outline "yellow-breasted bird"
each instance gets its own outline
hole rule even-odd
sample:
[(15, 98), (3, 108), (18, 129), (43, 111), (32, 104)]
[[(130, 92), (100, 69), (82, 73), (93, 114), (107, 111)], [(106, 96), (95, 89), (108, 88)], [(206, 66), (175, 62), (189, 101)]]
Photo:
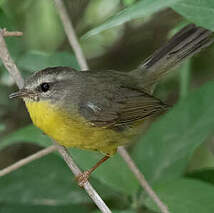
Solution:
[(97, 150), (107, 155), (91, 169), (85, 172), (80, 176), (79, 181), (84, 182), (95, 168), (116, 152), (118, 146), (123, 145), (135, 139), (142, 129), (142, 124), (145, 118), (151, 116), (158, 114), (167, 110), (169, 107), (157, 98), (151, 95), (154, 85), (171, 69), (202, 49), (210, 45), (213, 41), (212, 33), (208, 30), (194, 25), (188, 25), (179, 32), (164, 46), (158, 50), (141, 65), (136, 70), (126, 73), (112, 70), (104, 71), (89, 71), (79, 72), (70, 67), (61, 67), (47, 68), (36, 73), (31, 76), (26, 80), (23, 88), (17, 92), (10, 95), (10, 98), (19, 97), (23, 98), (34, 124), (41, 129), (48, 135), (62, 145), (68, 147), (77, 147), (82, 149)]

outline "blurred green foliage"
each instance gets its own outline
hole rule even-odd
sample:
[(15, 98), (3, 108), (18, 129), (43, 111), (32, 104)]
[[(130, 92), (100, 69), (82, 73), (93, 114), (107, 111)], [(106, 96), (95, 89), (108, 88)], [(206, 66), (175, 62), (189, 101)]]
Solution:
[[(203, 213), (210, 213), (214, 211), (213, 198), (214, 194), (213, 141), (214, 120), (213, 97), (214, 85), (213, 81), (206, 83), (214, 78), (214, 48), (210, 47), (184, 64), (172, 73), (157, 87), (156, 96), (175, 106), (166, 114), (157, 119), (145, 132), (138, 143), (131, 146), (129, 151), (138, 166), (160, 197), (169, 207), (171, 213), (186, 212)], [(147, 0), (85, 0), (77, 1), (65, 1), (70, 17), (74, 20), (74, 24), (90, 66), (93, 69), (118, 69), (124, 71), (134, 68), (167, 40), (170, 35), (185, 23), (191, 22), (213, 30), (214, 6), (213, 1), (173, 0), (159, 0), (155, 1)], [(52, 0), (25, 0), (21, 1), (3, 0), (0, 3), (0, 27), (24, 32), (24, 36), (20, 38), (6, 38), (7, 44), (12, 57), (24, 76), (30, 75), (31, 73), (49, 66), (71, 66), (79, 70), (79, 66), (65, 36), (63, 28)], [(98, 212), (95, 206), (84, 191), (78, 187), (72, 174), (58, 154), (53, 153), (5, 176), (0, 178), (0, 213), (27, 212)], [(16, 89), (13, 81), (0, 61), (0, 169), (30, 154), (43, 147), (49, 146), (52, 142), (41, 131), (32, 125), (23, 103), (19, 100), (9, 101), (8, 94)], [(143, 190), (120, 156), (116, 155), (92, 173), (91, 182), (113, 212), (129, 213), (134, 212), (159, 212), (155, 205)], [(70, 149), (71, 154), (82, 169), (90, 168), (102, 155), (97, 153), (75, 149)], [(173, 9), (164, 9), (171, 6)], [(24, 149), (19, 148), (24, 145)]]
[[(179, 213), (193, 213), (198, 212), (209, 213), (213, 212), (214, 207), (214, 203), (212, 202), (212, 198), (214, 195), (214, 187), (213, 185), (196, 180), (187, 178), (180, 178), (175, 181), (164, 184), (158, 185), (154, 187), (158, 195), (164, 202), (168, 204), (169, 209), (173, 211), (170, 212)], [(158, 211), (157, 208), (153, 202), (148, 198), (144, 201), (147, 206), (155, 211)]]

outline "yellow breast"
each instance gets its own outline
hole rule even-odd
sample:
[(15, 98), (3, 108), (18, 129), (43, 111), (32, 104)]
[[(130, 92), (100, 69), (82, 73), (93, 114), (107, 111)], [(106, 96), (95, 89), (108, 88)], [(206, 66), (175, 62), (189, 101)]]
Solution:
[(48, 102), (44, 102), (40, 101), (39, 102), (25, 101), (28, 110), (30, 114), (32, 120), (34, 124), (45, 132), (45, 133), (58, 142), (58, 143), (67, 147), (75, 147), (92, 150), (97, 150), (101, 152), (106, 153), (111, 155), (115, 152), (117, 147), (122, 143), (126, 143), (129, 139), (120, 133), (109, 129), (97, 127), (93, 126), (77, 113), (72, 115), (62, 109), (59, 109)]

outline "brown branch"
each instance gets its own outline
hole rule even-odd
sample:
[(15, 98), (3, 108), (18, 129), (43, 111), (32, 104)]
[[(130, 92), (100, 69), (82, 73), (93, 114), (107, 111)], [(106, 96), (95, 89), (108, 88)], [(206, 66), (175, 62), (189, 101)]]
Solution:
[(0, 57), (5, 67), (8, 71), (20, 89), (21, 88), (22, 88), (24, 84), (24, 81), (18, 69), (13, 60), (10, 56), (4, 39), (3, 37), (6, 31), (5, 29), (1, 30), (0, 31)]
[(57, 147), (55, 145), (51, 145), (53, 146), (50, 146), (27, 157), (18, 161), (10, 166), (7, 167), (7, 168), (0, 170), (0, 177), (10, 173), (13, 171), (14, 171), (31, 162), (37, 159), (39, 159), (56, 150), (57, 150)]
[[(24, 84), (24, 81), (18, 69), (10, 56), (5, 42), (3, 36), (2, 29), (0, 32), (0, 57), (3, 63), (8, 71), (14, 79), (17, 84), (19, 88), (22, 88)], [(83, 186), (86, 191), (88, 194), (96, 204), (101, 211), (105, 213), (112, 213), (98, 194), (93, 188), (88, 181)], [(55, 142), (52, 142), (57, 145), (57, 149), (62, 156), (65, 161), (76, 177), (77, 176), (78, 176), (81, 172), (66, 149), (64, 147), (59, 145)], [(8, 168), (4, 169), (4, 173), (2, 173), (2, 177), (4, 174), (6, 170), (7, 174), (12, 171), (11, 167), (16, 169), (16, 165), (13, 165)], [(47, 148), (43, 150), (43, 155), (39, 157), (41, 157), (46, 155), (52, 151), (55, 151), (53, 150), (49, 151), (49, 148)], [(24, 165), (22, 161), (19, 167), (19, 168)], [(30, 160), (33, 162), (34, 158)]]
[(167, 206), (161, 201), (157, 195), (153, 190), (146, 180), (144, 176), (137, 167), (124, 147), (120, 147), (119, 146), (118, 151), (121, 156), (126, 162), (131, 171), (132, 171), (138, 180), (140, 184), (145, 190), (148, 194), (153, 200), (159, 208), (160, 209), (162, 213), (169, 213)]
[[(94, 202), (101, 211), (102, 212), (107, 213), (111, 213), (111, 211), (104, 202), (99, 195), (88, 181), (87, 182), (83, 184), (83, 188), (87, 191), (89, 195)], [(77, 167), (70, 155), (68, 153), (65, 147), (59, 145), (55, 142), (54, 142), (57, 147), (58, 145), (58, 150), (63, 157), (64, 159), (67, 163), (69, 167), (72, 171), (75, 176), (77, 177), (81, 174), (81, 170)], [(70, 163), (71, 162), (73, 163)]]
[(73, 27), (73, 25), (69, 18), (68, 14), (62, 0), (54, 0), (56, 7), (62, 22), (64, 26), (64, 29), (70, 44), (73, 49), (74, 52), (76, 56), (78, 62), (81, 68), (81, 70), (88, 70), (88, 66), (85, 58), (81, 48), (78, 41), (75, 31)]
[(2, 35), (5, 37), (15, 36), (16, 37), (23, 36), (23, 32), (15, 31), (10, 32), (5, 29), (7, 28), (3, 28), (2, 31)]
[[(86, 67), (88, 69), (87, 61), (86, 60), (81, 50), (81, 48), (76, 38), (75, 32), (73, 28), (71, 20), (69, 18), (62, 0), (54, 0), (59, 14), (69, 41), (75, 53), (78, 52), (82, 53), (78, 55), (77, 60), (80, 65), (80, 66), (83, 71)], [(143, 175), (137, 167), (124, 147), (120, 147), (119, 149), (118, 147), (118, 151), (121, 156), (128, 165), (130, 169), (134, 174), (136, 176), (142, 187), (154, 201), (157, 205), (161, 211), (163, 213), (168, 213), (168, 209), (167, 208), (164, 204), (158, 197), (149, 185), (147, 181), (145, 179)]]

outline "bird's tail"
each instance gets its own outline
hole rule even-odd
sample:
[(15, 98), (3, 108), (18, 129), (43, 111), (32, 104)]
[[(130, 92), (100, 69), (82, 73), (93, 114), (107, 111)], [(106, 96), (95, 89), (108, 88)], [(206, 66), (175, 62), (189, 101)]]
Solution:
[(177, 65), (181, 63), (187, 58), (198, 53), (202, 49), (210, 45), (214, 40), (213, 35), (212, 37), (212, 32), (201, 27), (197, 27), (191, 23), (176, 34), (161, 48), (156, 51), (138, 67), (138, 73), (140, 70), (143, 80), (143, 84), (145, 88), (151, 91), (154, 85), (173, 68)]

